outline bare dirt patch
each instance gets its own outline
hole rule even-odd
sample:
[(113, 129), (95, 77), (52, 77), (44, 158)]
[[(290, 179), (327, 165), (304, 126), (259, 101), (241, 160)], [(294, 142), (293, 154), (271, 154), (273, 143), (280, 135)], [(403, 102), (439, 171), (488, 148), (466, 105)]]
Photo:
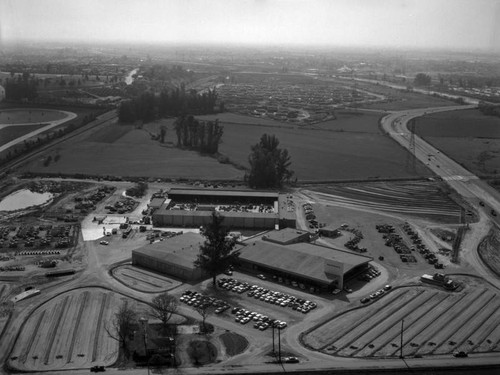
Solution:
[(433, 288), (417, 288), (413, 287), (394, 290), (373, 303), (363, 307), (345, 312), (317, 327), (304, 336), (303, 342), (310, 347), (334, 355), (353, 357), (394, 357), (400, 354), (400, 343), (401, 322), (403, 319), (403, 351), (405, 356), (447, 354), (460, 350), (468, 352), (494, 352), (500, 350), (496, 345), (500, 337), (498, 326), (500, 319), (498, 308), (500, 304), (500, 297), (492, 291), (481, 288), (459, 293), (452, 293)]
[(494, 272), (498, 275), (500, 275), (500, 233), (497, 229), (492, 229), (488, 235), (481, 242), (478, 247), (478, 253), (481, 258), (486, 265)]

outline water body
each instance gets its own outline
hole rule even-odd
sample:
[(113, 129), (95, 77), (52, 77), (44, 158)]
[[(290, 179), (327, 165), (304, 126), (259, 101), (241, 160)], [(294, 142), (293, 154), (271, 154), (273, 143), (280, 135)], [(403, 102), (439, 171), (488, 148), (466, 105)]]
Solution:
[(125, 82), (127, 85), (131, 85), (132, 84), (134, 80), (133, 76), (137, 73), (138, 69), (138, 67), (130, 72), (129, 73), (125, 78)]
[(41, 193), (33, 192), (27, 189), (23, 189), (15, 192), (4, 198), (0, 203), (0, 211), (13, 211), (26, 208), (32, 206), (38, 206), (44, 204), (48, 202), (53, 198), (53, 194), (49, 193)]

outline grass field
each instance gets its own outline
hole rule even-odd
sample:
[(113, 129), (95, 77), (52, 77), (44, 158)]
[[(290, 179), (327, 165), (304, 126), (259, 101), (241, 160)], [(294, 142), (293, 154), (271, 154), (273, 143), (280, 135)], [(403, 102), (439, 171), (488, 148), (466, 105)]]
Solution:
[(44, 124), (33, 125), (19, 126), (10, 126), (0, 129), (0, 146), (5, 144), (24, 135), (47, 125), (46, 123)]
[(303, 336), (303, 342), (309, 347), (329, 354), (350, 357), (397, 357), (400, 352), (400, 338), (401, 322), (404, 318), (403, 351), (404, 356), (449, 354), (455, 351), (464, 351), (469, 353), (492, 352), (500, 352), (500, 296), (485, 289), (478, 289), (469, 292), (455, 293), (446, 292), (433, 288), (403, 288), (392, 291), (368, 306), (352, 311), (348, 311), (316, 327)]
[(16, 124), (31, 123), (48, 122), (62, 119), (66, 117), (64, 113), (53, 110), (41, 109), (37, 109), (27, 108), (25, 109), (6, 109), (0, 110), (0, 124)]
[(357, 87), (380, 95), (383, 95), (388, 98), (387, 102), (376, 103), (372, 104), (364, 104), (360, 106), (363, 108), (380, 109), (394, 111), (430, 107), (451, 106), (457, 104), (449, 100), (419, 93), (396, 89), (390, 87), (357, 81)]
[(227, 179), (241, 179), (244, 173), (227, 164), (221, 164), (216, 159), (206, 156), (201, 156), (193, 151), (181, 150), (170, 145), (162, 145), (157, 141), (153, 141), (145, 130), (129, 128), (125, 134), (119, 133), (120, 137), (110, 143), (115, 136), (106, 130), (99, 131), (82, 140), (75, 143), (66, 143), (59, 148), (60, 159), (47, 167), (43, 166), (43, 160), (39, 160), (26, 168), (31, 171), (71, 174), (78, 173), (93, 175), (133, 176), (151, 176), (165, 178), (188, 178), (212, 180)]
[(227, 355), (232, 356), (242, 353), (248, 346), (248, 340), (242, 336), (232, 332), (226, 332), (222, 334), (221, 333), (220, 338), (224, 345), (225, 346)]
[[(407, 152), (379, 131), (378, 122), (381, 114), (339, 111), (337, 120), (309, 126), (285, 124), (267, 119), (261, 119), (228, 113), (199, 117), (206, 120), (218, 118), (224, 127), (224, 135), (218, 151), (229, 158), (232, 163), (248, 168), (248, 158), (251, 146), (257, 143), (263, 133), (276, 134), (282, 147), (287, 148), (292, 158), (292, 168), (299, 181), (377, 179), (408, 178), (433, 175), (422, 164), (415, 173), (406, 169)], [(130, 126), (110, 125), (72, 144), (60, 147), (60, 160), (45, 167), (42, 160), (30, 166), (30, 171), (72, 174), (81, 173), (94, 175), (149, 176), (163, 178), (183, 178), (211, 180), (230, 179), (240, 181), (245, 173), (229, 164), (221, 164), (216, 159), (173, 147), (177, 142), (173, 125), (174, 119), (167, 119), (144, 125), (144, 129), (136, 129)], [(165, 145), (153, 140), (149, 134), (158, 134), (161, 125), (168, 127)]]
[(417, 120), (416, 133), (424, 139), (465, 167), (475, 174), (482, 176), (491, 176), (500, 174), (500, 118), (483, 115), (479, 110), (465, 110), (467, 111), (440, 113), (422, 117)]

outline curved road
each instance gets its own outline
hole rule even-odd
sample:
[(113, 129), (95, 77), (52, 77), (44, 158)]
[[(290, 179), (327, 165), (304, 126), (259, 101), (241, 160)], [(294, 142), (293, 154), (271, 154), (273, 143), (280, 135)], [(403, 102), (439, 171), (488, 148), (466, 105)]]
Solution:
[[(423, 163), (463, 197), (479, 212), (480, 222), (470, 226), (471, 230), (467, 232), (463, 244), (468, 244), (463, 254), (464, 258), (477, 270), (479, 274), (500, 289), (500, 280), (489, 268), (485, 266), (479, 258), (476, 251), (479, 241), (484, 237), (485, 231), (490, 222), (499, 225), (497, 217), (491, 216), (491, 211), (500, 212), (500, 193), (466, 169), (415, 134), (414, 137), (415, 157)], [(407, 129), (407, 124), (411, 119), (431, 113), (475, 108), (475, 104), (459, 106), (430, 108), (403, 111), (392, 113), (380, 120), (384, 131), (405, 148), (410, 149), (411, 132)]]

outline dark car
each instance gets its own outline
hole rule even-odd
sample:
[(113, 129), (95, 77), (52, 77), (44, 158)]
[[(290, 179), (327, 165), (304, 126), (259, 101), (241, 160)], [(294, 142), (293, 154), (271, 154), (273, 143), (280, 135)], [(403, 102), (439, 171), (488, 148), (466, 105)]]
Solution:
[(463, 351), (459, 351), (454, 353), (454, 357), (461, 358), (469, 357), (468, 356), (468, 354)]
[(370, 302), (371, 299), (367, 297), (361, 299), (361, 303), (366, 303)]
[(286, 357), (282, 358), (282, 360), (284, 363), (298, 363), (300, 362), (298, 358), (296, 357)]
[(104, 372), (106, 371), (104, 366), (94, 366), (90, 368), (90, 371), (93, 372)]

